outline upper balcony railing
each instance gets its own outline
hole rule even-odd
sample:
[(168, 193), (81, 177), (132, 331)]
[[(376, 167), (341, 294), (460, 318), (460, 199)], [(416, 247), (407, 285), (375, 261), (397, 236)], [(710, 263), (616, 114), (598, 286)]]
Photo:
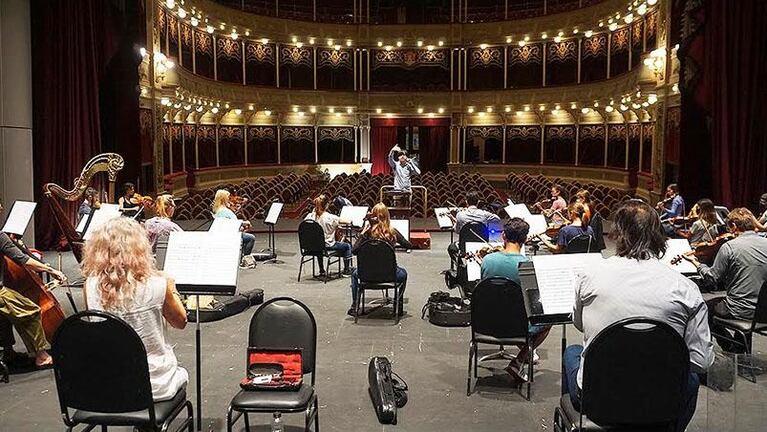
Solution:
[(343, 24), (434, 24), (495, 22), (499, 21), (530, 18), (570, 11), (600, 3), (605, 0), (427, 0), (415, 1), (393, 0), (213, 0), (218, 3), (237, 10), (259, 15), (306, 21)]

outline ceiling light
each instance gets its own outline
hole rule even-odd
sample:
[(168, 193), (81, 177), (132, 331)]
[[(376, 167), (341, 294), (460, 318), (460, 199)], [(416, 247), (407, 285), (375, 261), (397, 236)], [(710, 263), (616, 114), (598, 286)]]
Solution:
[(381, 114), (382, 113), (382, 109), (381, 108), (377, 108), (376, 111), (377, 114)]
[(421, 114), (424, 112), (424, 109), (420, 107), (417, 110), (418, 113)]
[(418, 40), (417, 42), (417, 46), (420, 47), (424, 46), (423, 45), (423, 41), (422, 40)]
[(488, 45), (483, 43), (484, 44), (481, 44), (479, 45), (480, 49), (484, 50), (487, 49)]
[(616, 30), (618, 26), (617, 23), (614, 22), (610, 24), (608, 28), (609, 28), (610, 31), (614, 31)]
[(315, 43), (315, 39), (314, 37), (310, 37), (309, 39), (309, 43), (310, 45), (314, 45)]
[(396, 43), (397, 47), (402, 47), (402, 43), (403, 45), (402, 41), (397, 41)]
[(210, 34), (212, 34), (214, 31), (214, 27), (210, 25), (209, 24), (206, 28), (206, 31)]
[(378, 41), (377, 44), (378, 47), (382, 47), (383, 43), (382, 41)]
[(265, 116), (269, 117), (271, 115), (271, 111), (269, 110), (265, 110), (264, 113)]
[(310, 108), (310, 112), (312, 113), (316, 113), (317, 110), (315, 106), (311, 106)]
[(441, 106), (438, 110), (438, 111), (440, 114), (444, 113), (445, 109), (442, 107)]
[(347, 113), (348, 114), (352, 114), (353, 110), (350, 106), (349, 109), (348, 107), (346, 111)]
[(591, 30), (587, 30), (584, 34), (585, 36), (589, 38), (593, 35), (593, 31)]
[(438, 40), (438, 46), (440, 46), (440, 47), (444, 45), (444, 41), (440, 40), (439, 42)]
[(238, 108), (234, 110), (234, 113), (239, 116), (240, 115), (242, 114), (242, 110)]
[(467, 111), (468, 113), (472, 113), (474, 112), (474, 108), (473, 107), (469, 107)]

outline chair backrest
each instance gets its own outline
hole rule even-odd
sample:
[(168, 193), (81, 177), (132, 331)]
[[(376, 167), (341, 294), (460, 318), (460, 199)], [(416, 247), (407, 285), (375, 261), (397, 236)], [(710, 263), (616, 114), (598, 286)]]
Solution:
[(134, 329), (123, 320), (107, 312), (87, 310), (71, 316), (63, 322), (55, 334), (52, 345), (52, 353), (54, 361), (54, 374), (62, 413), (68, 421), (68, 409), (83, 410), (104, 413), (119, 413), (148, 410), (154, 420), (154, 409), (146, 351), (142, 341)]
[(323, 254), (325, 251), (325, 243), (324, 232), (321, 226), (315, 220), (305, 220), (300, 223), (298, 228), (299, 244), (302, 255), (310, 255)]
[(714, 208), (717, 215), (721, 222), (721, 223), (725, 223), (727, 220), (729, 214), (729, 210), (727, 207), (721, 206), (715, 206)]
[(248, 343), (250, 347), (255, 347), (275, 349), (285, 348), (287, 349), (300, 348), (302, 352), (303, 373), (312, 373), (312, 384), (314, 384), (316, 353), (317, 329), (316, 321), (313, 315), (306, 305), (299, 301), (288, 297), (276, 297), (262, 304), (255, 312), (250, 323)]
[(463, 225), (459, 233), (459, 248), (462, 254), (466, 252), (465, 246), (466, 242), (477, 242), (481, 241), (480, 238), (488, 242), (489, 236), (488, 227), (482, 223), (472, 221)]
[(685, 390), (689, 377), (689, 351), (683, 339), (677, 331), (666, 323), (651, 318), (635, 317), (619, 321), (607, 327), (594, 337), (583, 355), (583, 378), (582, 411), (589, 419), (602, 426), (621, 425), (656, 425), (672, 423), (679, 417), (683, 407)]
[(357, 251), (357, 273), (361, 283), (392, 283), (396, 282), (396, 278), (397, 264), (394, 249), (390, 244), (382, 240), (373, 239), (362, 242)]
[(501, 338), (525, 337), (528, 332), (528, 320), (521, 288), (517, 283), (506, 278), (493, 277), (481, 280), (474, 289), (472, 294), (471, 315), (472, 339), (476, 333)]
[(604, 240), (604, 236), (603, 219), (599, 213), (592, 209), (592, 216), (591, 220), (589, 224), (593, 230), (594, 236), (595, 246), (598, 251), (604, 250), (606, 246)]
[(762, 285), (759, 293), (753, 320), (753, 325), (767, 324), (767, 280)]
[(589, 253), (597, 249), (596, 245), (592, 236), (587, 234), (580, 234), (569, 241), (565, 249), (565, 253)]

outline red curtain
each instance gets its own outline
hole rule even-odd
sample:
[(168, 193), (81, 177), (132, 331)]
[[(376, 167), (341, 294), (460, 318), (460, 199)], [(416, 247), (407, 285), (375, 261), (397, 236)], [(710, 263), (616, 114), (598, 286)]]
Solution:
[(767, 190), (767, 107), (764, 103), (767, 95), (767, 42), (764, 18), (767, 14), (767, 2), (759, 0), (740, 0), (736, 2), (709, 1), (697, 8), (692, 3), (683, 10), (687, 19), (693, 22), (694, 33), (684, 35), (680, 51), (683, 64), (681, 82), (690, 84), (683, 88), (681, 134), (680, 183), (694, 199), (707, 196), (730, 207), (737, 206), (755, 207), (760, 194)]
[(449, 140), (449, 126), (442, 126), (424, 127), (422, 126), (418, 128), (419, 140), (420, 169), (424, 172), (447, 172)]
[(397, 143), (397, 126), (373, 126), (370, 133), (371, 145), (371, 151), (372, 173), (374, 175), (381, 173), (387, 174), (390, 170), (387, 159), (389, 150)]
[[(108, 64), (121, 43), (118, 29), (125, 24), (111, 2), (100, 0), (33, 0), (31, 4), (32, 16), (33, 106), (33, 151), (36, 199), (42, 203), (42, 184), (52, 182), (71, 189), (73, 179), (78, 176), (85, 162), (102, 150), (102, 123), (101, 104), (100, 80), (108, 71)], [(60, 236), (48, 205), (44, 203), (36, 210), (36, 247), (46, 249), (57, 246)], [(133, 146), (138, 146), (138, 110), (136, 109)], [(78, 203), (72, 203), (66, 209), (74, 221)], [(130, 88), (137, 109), (137, 94), (135, 85)], [(110, 96), (107, 100), (114, 101), (118, 99)], [(113, 135), (120, 131), (112, 130)]]

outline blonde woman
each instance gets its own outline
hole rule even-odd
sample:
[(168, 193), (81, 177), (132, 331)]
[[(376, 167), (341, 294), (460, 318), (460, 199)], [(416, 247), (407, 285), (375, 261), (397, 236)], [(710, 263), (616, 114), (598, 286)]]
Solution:
[[(348, 277), (351, 273), (350, 265), (352, 256), (352, 249), (351, 244), (341, 241), (336, 241), (336, 233), (340, 224), (349, 221), (342, 221), (339, 217), (327, 211), (329, 200), (326, 195), (321, 194), (313, 200), (314, 206), (314, 210), (307, 214), (304, 220), (314, 220), (322, 227), (324, 235), (326, 249), (340, 254), (344, 257), (344, 269), (342, 274)], [(320, 275), (325, 275), (324, 263), (322, 259), (318, 259)]]
[(156, 216), (145, 221), (144, 223), (153, 254), (156, 250), (157, 244), (159, 237), (166, 236), (171, 232), (178, 231), (183, 231), (182, 228), (171, 220), (175, 211), (175, 204), (171, 195), (164, 194), (157, 197), (155, 201), (155, 208)]
[[(353, 254), (357, 254), (361, 246), (365, 243), (372, 240), (381, 240), (387, 242), (393, 247), (398, 244), (408, 249), (413, 248), (412, 244), (398, 231), (391, 226), (388, 208), (382, 203), (377, 203), (367, 215), (367, 222), (360, 234), (352, 249)], [(351, 282), (352, 300), (352, 305), (347, 313), (351, 315), (355, 314), (359, 280), (356, 268), (352, 274)], [(407, 271), (398, 265), (396, 274), (397, 282), (402, 283), (401, 293), (404, 294), (407, 280)], [(403, 303), (399, 301), (399, 308), (397, 312), (400, 316), (404, 314), (403, 307)]]
[(174, 281), (160, 273), (155, 268), (150, 246), (146, 233), (139, 223), (129, 218), (114, 218), (95, 230), (91, 239), (85, 245), (82, 269), (86, 279), (84, 293), (86, 308), (105, 311), (116, 314), (134, 328), (146, 346), (153, 400), (160, 401), (172, 399), (188, 382), (188, 372), (179, 366), (171, 345), (165, 340), (164, 321), (174, 328), (183, 329), (187, 322), (186, 313), (175, 287)]
[[(230, 192), (221, 188), (215, 194), (212, 207), (212, 211), (214, 218), (238, 219), (234, 212), (230, 208)], [(242, 232), (242, 256), (251, 254), (255, 244), (255, 237), (252, 233)], [(250, 224), (246, 222), (241, 229), (244, 229)]]

